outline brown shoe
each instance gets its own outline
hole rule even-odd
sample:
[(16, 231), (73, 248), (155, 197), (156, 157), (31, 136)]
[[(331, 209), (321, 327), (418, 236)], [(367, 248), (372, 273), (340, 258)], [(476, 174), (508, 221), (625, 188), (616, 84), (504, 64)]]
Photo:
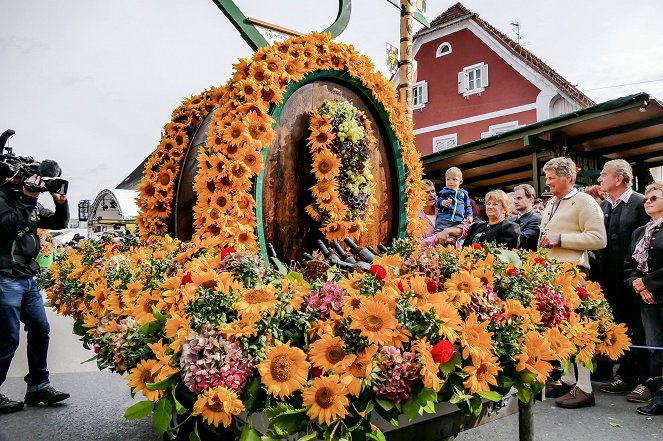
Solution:
[(593, 392), (588, 394), (581, 389), (576, 386), (574, 386), (568, 393), (554, 401), (558, 407), (569, 409), (575, 409), (577, 408), (595, 406), (595, 400)]
[(569, 385), (561, 381), (553, 382), (547, 384), (545, 388), (545, 398), (558, 398), (564, 395), (574, 387), (571, 385)]

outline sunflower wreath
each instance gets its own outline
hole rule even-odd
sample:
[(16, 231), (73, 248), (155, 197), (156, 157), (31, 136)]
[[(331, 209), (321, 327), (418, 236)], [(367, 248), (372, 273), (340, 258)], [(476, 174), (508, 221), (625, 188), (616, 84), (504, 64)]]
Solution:
[[(206, 142), (200, 149), (198, 157), (198, 170), (193, 186), (198, 199), (194, 211), (194, 241), (206, 247), (221, 247), (230, 246), (249, 251), (257, 251), (255, 201), (250, 191), (255, 178), (263, 168), (262, 149), (268, 147), (275, 138), (274, 121), (269, 112), (281, 103), (289, 85), (300, 81), (310, 72), (333, 69), (346, 72), (361, 82), (384, 108), (399, 144), (405, 170), (407, 233), (416, 237), (425, 227), (418, 217), (424, 202), (424, 192), (421, 184), (422, 166), (414, 142), (412, 122), (408, 121), (392, 84), (377, 71), (368, 57), (358, 54), (353, 46), (334, 42), (329, 34), (314, 33), (309, 35), (294, 37), (269, 47), (257, 49), (252, 58), (238, 60), (231, 80), (223, 87), (207, 91), (186, 101), (174, 113), (172, 123), (183, 125), (177, 133), (186, 133), (186, 142), (181, 144), (182, 152), (192, 132), (212, 109), (216, 107), (207, 134)], [(171, 210), (173, 183), (179, 171), (179, 161), (165, 153), (164, 139), (171, 140), (174, 133), (164, 133), (162, 143), (148, 160), (140, 187), (138, 202), (141, 209), (138, 222), (142, 236), (165, 235)]]
[(347, 236), (357, 241), (367, 229), (365, 219), (370, 219), (377, 202), (374, 196), (375, 185), (371, 167), (370, 156), (377, 142), (372, 133), (370, 122), (364, 114), (347, 101), (333, 101), (325, 100), (322, 106), (310, 112), (310, 119), (308, 143), (312, 157), (312, 171), (315, 175), (316, 184), (310, 188), (315, 201), (306, 207), (307, 213), (322, 225), (320, 230), (329, 241), (337, 240)]

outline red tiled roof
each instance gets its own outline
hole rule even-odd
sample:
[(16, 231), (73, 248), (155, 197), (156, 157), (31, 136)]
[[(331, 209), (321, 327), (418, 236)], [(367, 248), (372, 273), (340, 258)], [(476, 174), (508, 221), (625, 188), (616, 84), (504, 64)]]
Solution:
[(432, 21), (430, 29), (423, 28), (414, 35), (415, 39), (436, 30), (467, 19), (472, 19), (512, 53), (533, 69), (546, 77), (552, 83), (558, 87), (572, 99), (583, 107), (587, 107), (595, 105), (594, 101), (592, 100), (559, 74), (532, 53), (471, 11), (460, 3), (456, 3)]

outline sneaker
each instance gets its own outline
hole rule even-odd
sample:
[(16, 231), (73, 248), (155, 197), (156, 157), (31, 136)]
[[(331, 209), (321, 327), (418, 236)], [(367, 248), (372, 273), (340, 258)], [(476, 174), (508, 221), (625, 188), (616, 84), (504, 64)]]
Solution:
[(545, 388), (545, 398), (558, 398), (564, 395), (570, 391), (574, 387), (571, 385), (569, 385), (561, 381), (556, 382), (552, 382), (547, 384)]
[(10, 413), (22, 410), (24, 406), (24, 402), (16, 401), (10, 399), (4, 395), (0, 393), (0, 414)]
[(36, 391), (31, 392), (27, 392), (24, 400), (26, 405), (36, 405), (40, 403), (49, 404), (54, 404), (63, 401), (71, 396), (67, 393), (61, 392), (50, 386)]
[(652, 398), (652, 394), (650, 390), (640, 383), (635, 389), (626, 396), (627, 401), (631, 402), (644, 403), (648, 403)]
[(594, 394), (585, 392), (581, 389), (576, 386), (574, 386), (567, 394), (555, 400), (555, 404), (560, 407), (568, 409), (574, 409), (578, 408), (594, 406), (595, 402)]
[(616, 378), (611, 381), (599, 387), (599, 390), (606, 393), (617, 394), (629, 393), (635, 389), (636, 385), (630, 384), (632, 383), (627, 383), (618, 378)]

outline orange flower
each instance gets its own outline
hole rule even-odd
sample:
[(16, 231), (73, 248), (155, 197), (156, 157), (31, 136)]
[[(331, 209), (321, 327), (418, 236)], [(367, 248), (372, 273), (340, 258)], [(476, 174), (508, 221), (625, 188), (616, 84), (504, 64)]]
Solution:
[(330, 370), (338, 374), (345, 373), (356, 357), (353, 355), (349, 355), (344, 352), (344, 345), (343, 340), (339, 337), (333, 336), (329, 334), (324, 334), (321, 338), (315, 341), (311, 346), (309, 353), (309, 359), (314, 366), (321, 368), (325, 372)]
[(498, 385), (496, 376), (498, 372), (502, 370), (498, 365), (498, 359), (492, 356), (487, 359), (471, 365), (463, 367), (463, 372), (469, 375), (463, 384), (469, 390), (472, 395), (478, 392), (486, 392), (490, 391), (490, 385), (496, 386)]
[(461, 336), (460, 340), (462, 348), (462, 356), (466, 359), (472, 357), (473, 364), (478, 364), (480, 360), (487, 360), (492, 356), (492, 352), (494, 345), (492, 338), (493, 333), (485, 330), (489, 323), (487, 320), (482, 323), (478, 323), (478, 316), (474, 313), (470, 313), (461, 327)]
[(530, 331), (525, 336), (525, 340), (521, 354), (515, 355), (518, 362), (516, 369), (518, 371), (526, 370), (537, 375), (537, 381), (544, 384), (553, 366), (548, 361), (553, 360), (555, 357), (547, 340), (536, 331)]
[(598, 353), (606, 355), (612, 360), (618, 360), (624, 353), (624, 351), (629, 350), (629, 346), (631, 341), (627, 334), (628, 331), (624, 323), (621, 324), (607, 323), (605, 327), (605, 338), (599, 345), (597, 349)]
[(319, 377), (314, 379), (311, 387), (302, 394), (303, 402), (303, 406), (310, 406), (306, 414), (313, 420), (317, 419), (319, 424), (325, 424), (329, 425), (338, 418), (344, 418), (348, 413), (347, 409), (349, 402), (347, 395), (348, 391), (337, 375), (333, 375), (328, 377)]
[(153, 358), (149, 360), (141, 360), (134, 368), (130, 370), (126, 378), (133, 393), (141, 392), (149, 400), (155, 402), (159, 400), (163, 395), (163, 390), (151, 390), (147, 389), (146, 384), (155, 382), (157, 377), (158, 372), (154, 373), (151, 371), (159, 362)]
[(202, 416), (203, 420), (217, 428), (221, 423), (225, 427), (229, 427), (232, 422), (232, 416), (238, 415), (244, 410), (244, 406), (242, 402), (237, 396), (235, 392), (224, 387), (218, 387), (208, 390), (206, 394), (200, 395), (194, 404), (192, 415), (198, 415)]
[(352, 321), (350, 328), (359, 330), (362, 336), (366, 337), (370, 343), (381, 344), (389, 343), (394, 336), (394, 332), (398, 323), (392, 312), (387, 305), (374, 299), (367, 299), (360, 307), (351, 313)]
[(290, 396), (293, 392), (303, 389), (307, 381), (309, 364), (306, 360), (306, 355), (301, 349), (290, 347), (290, 343), (282, 343), (276, 339), (275, 346), (267, 350), (266, 359), (259, 364), (257, 368), (261, 376), (262, 383), (267, 387), (267, 392), (278, 398), (284, 398)]

